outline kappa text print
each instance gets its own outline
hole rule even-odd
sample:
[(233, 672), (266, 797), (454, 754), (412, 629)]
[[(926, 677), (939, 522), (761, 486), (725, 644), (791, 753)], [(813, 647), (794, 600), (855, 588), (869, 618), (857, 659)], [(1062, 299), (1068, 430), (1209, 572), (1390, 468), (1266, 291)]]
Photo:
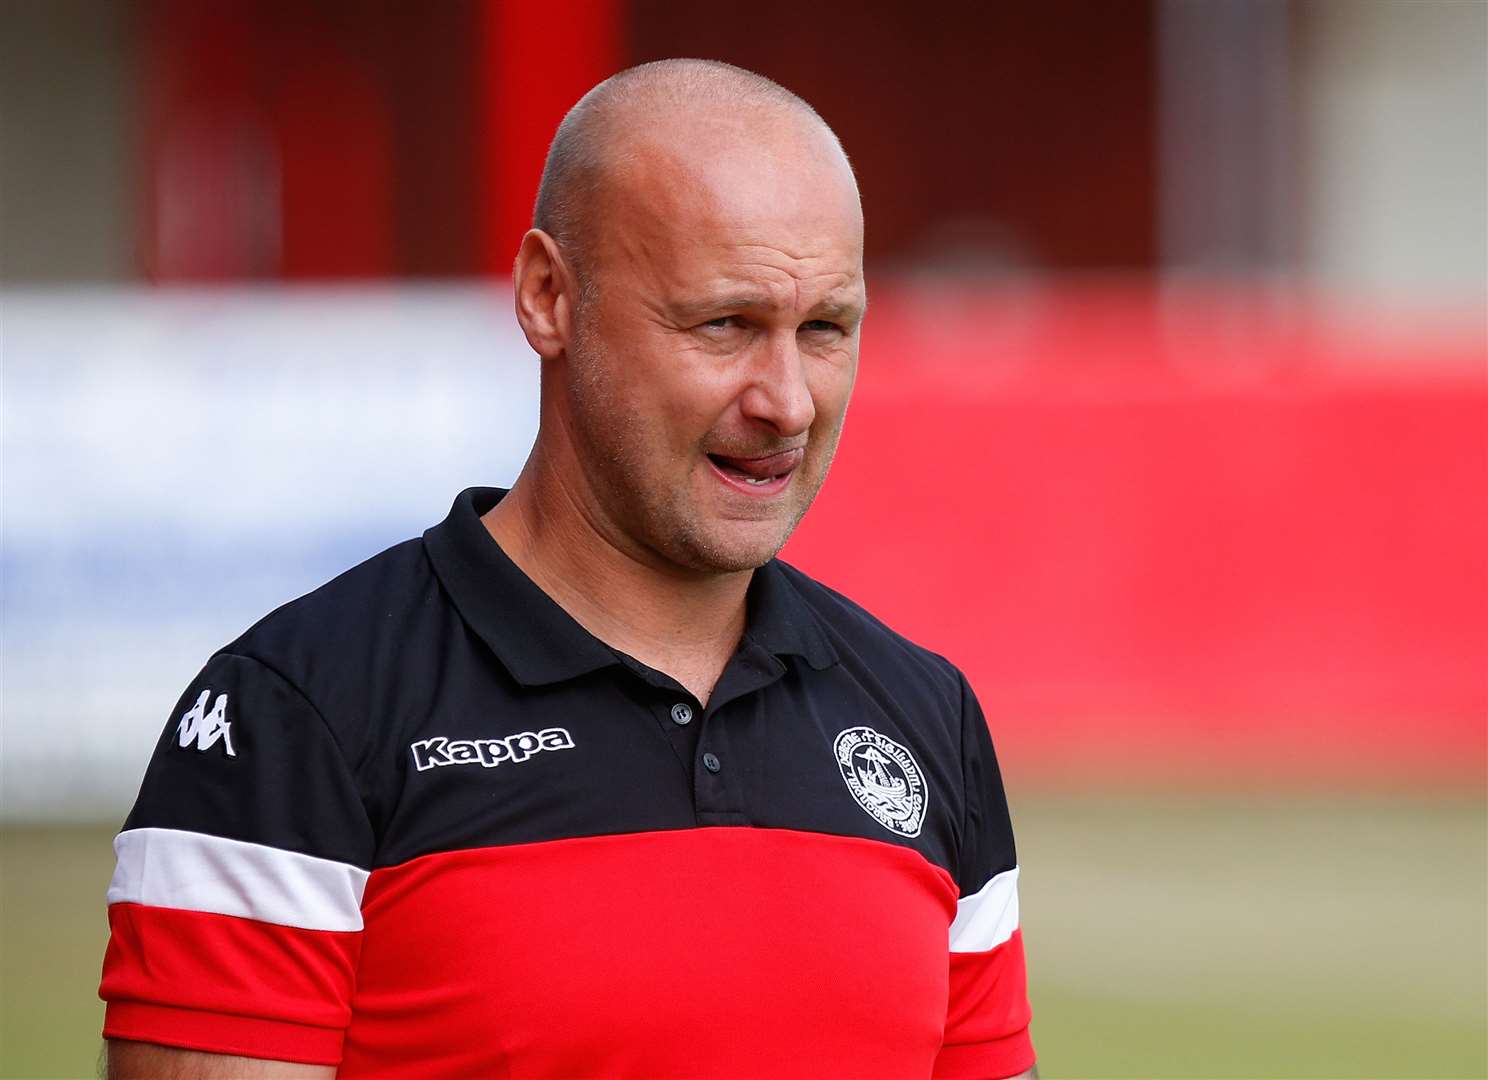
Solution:
[(507, 761), (521, 763), (540, 751), (570, 749), (575, 745), (570, 733), (565, 728), (546, 728), (539, 732), (528, 731), (500, 738), (465, 740), (449, 740), (443, 737), (436, 737), (413, 743), (410, 747), (418, 771), (454, 764), (479, 764), (489, 769)]

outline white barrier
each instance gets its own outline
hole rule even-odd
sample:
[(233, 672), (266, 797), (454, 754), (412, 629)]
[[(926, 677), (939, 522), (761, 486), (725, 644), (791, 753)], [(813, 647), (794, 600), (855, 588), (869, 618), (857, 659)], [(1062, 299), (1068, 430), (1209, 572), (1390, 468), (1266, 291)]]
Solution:
[(151, 748), (178, 696), (209, 654), (268, 611), (384, 547), (438, 522), (462, 487), (512, 481), (537, 428), (537, 363), (514, 324), (507, 290), (472, 286), (178, 290), (11, 289), (0, 292), (0, 346), (3, 350), (3, 513), (0, 519), (0, 816), (6, 819), (118, 819), (128, 808)]

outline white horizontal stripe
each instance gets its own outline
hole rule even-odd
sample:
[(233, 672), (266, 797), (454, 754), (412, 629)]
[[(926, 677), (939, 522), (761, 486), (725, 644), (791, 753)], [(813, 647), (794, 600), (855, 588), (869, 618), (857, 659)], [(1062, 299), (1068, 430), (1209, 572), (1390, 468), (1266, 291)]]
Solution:
[(977, 893), (958, 900), (956, 915), (950, 927), (950, 951), (955, 952), (980, 952), (989, 950), (1007, 941), (1019, 924), (1019, 909), (1017, 888), (1018, 866), (993, 876)]
[(120, 833), (113, 843), (118, 862), (107, 894), (108, 903), (127, 903), (236, 916), (268, 923), (314, 930), (358, 931), (364, 928), (360, 906), (369, 872), (351, 865), (266, 846), (188, 831), (142, 827)]

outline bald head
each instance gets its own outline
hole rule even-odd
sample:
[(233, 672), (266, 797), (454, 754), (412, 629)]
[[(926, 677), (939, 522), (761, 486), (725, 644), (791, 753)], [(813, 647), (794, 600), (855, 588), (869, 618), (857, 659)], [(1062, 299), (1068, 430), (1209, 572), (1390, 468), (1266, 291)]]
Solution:
[(581, 279), (588, 282), (597, 216), (594, 211), (603, 198), (605, 185), (646, 150), (670, 143), (679, 150), (707, 139), (704, 129), (722, 122), (735, 129), (746, 125), (754, 139), (811, 139), (839, 160), (850, 183), (851, 171), (837, 137), (807, 102), (768, 78), (720, 61), (669, 58), (624, 70), (595, 86), (565, 115), (550, 146), (535, 205), (533, 226), (555, 238)]

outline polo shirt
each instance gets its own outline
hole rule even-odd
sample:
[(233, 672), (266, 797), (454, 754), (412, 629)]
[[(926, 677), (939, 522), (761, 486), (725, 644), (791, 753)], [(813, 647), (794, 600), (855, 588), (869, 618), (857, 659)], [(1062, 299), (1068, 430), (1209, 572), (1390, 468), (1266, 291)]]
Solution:
[(459, 495), (446, 521), (277, 610), (211, 658), (170, 715), (122, 833), (108, 899), (111, 931), (100, 993), (107, 1003), (104, 1035), (229, 1054), (338, 1065), (341, 1077), (431, 1076), (550, 1077), (1007, 1077), (1032, 1065), (1014, 844), (1001, 779), (983, 714), (965, 679), (951, 663), (893, 633), (855, 604), (779, 560), (756, 570), (747, 594), (746, 630), (705, 706), (676, 681), (591, 636), (509, 560), (479, 519), (505, 492), (474, 488)]

